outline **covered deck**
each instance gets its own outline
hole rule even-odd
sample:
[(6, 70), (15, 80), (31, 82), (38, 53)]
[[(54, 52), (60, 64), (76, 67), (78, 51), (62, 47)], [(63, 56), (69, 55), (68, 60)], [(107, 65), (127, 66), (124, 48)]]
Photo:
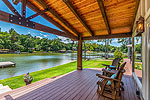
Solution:
[[(142, 74), (142, 84), (139, 85), (137, 84), (138, 88), (141, 93), (141, 97), (145, 99), (145, 100), (149, 100), (150, 96), (150, 69), (149, 65), (150, 61), (150, 52), (149, 44), (150, 36), (150, 6), (149, 0), (13, 0), (16, 5), (20, 2), (22, 3), (21, 14), (18, 12), (8, 0), (2, 0), (13, 13), (13, 14), (8, 13), (0, 10), (0, 21), (2, 21), (18, 25), (37, 30), (44, 32), (50, 33), (61, 36), (70, 38), (70, 39), (78, 41), (77, 64), (77, 68), (78, 70), (63, 76), (53, 79), (46, 79), (36, 83), (14, 90), (11, 92), (1, 95), (0, 99), (12, 99), (20, 100), (24, 99), (28, 100), (33, 99), (39, 100), (49, 99), (47, 100), (60, 99), (69, 99), (78, 99), (82, 100), (89, 99), (97, 100), (98, 99), (103, 100), (103, 99), (107, 100), (109, 98), (102, 97), (97, 95), (96, 90), (96, 83), (98, 79), (95, 74), (97, 73), (101, 73), (100, 69), (82, 69), (82, 42), (85, 40), (108, 39), (113, 38), (123, 38), (132, 37), (132, 58), (134, 58), (134, 37), (138, 35), (142, 36), (142, 61), (143, 65)], [(132, 71), (130, 67), (130, 71), (127, 69), (125, 74), (123, 78), (125, 90), (121, 95), (121, 100), (138, 100), (136, 93), (136, 88), (135, 84), (139, 81), (134, 82), (132, 79), (132, 75), (136, 81), (137, 77), (134, 72), (136, 72), (134, 69), (134, 59), (132, 59)], [(31, 20), (39, 15), (57, 27), (62, 31), (57, 30), (41, 24), (34, 22)], [(26, 6), (33, 10), (35, 14), (28, 17), (26, 15)], [(140, 24), (139, 18), (142, 18), (142, 23)]]
[[(63, 75), (53, 79), (45, 79), (38, 82), (36, 82), (27, 86), (22, 87), (0, 95), (0, 100), (14, 100), (12, 99), (19, 100), (111, 100), (111, 99), (101, 96), (100, 97), (97, 93), (97, 86), (96, 82), (100, 79), (96, 76), (96, 73), (100, 73), (102, 72), (100, 68), (98, 69), (99, 68), (95, 69), (89, 69), (77, 70), (72, 72), (65, 75)], [(128, 66), (125, 67), (126, 71), (126, 72), (123, 77), (122, 81), (124, 82), (124, 86), (125, 90), (121, 92), (121, 100), (140, 100), (138, 96), (136, 94), (136, 87), (133, 80)]]

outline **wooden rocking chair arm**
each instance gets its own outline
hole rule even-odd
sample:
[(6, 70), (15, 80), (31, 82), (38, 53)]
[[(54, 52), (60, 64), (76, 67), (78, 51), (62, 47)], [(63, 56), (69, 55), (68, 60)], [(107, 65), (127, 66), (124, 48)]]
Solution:
[(105, 66), (109, 66), (111, 65), (103, 64), (101, 65)]
[(105, 69), (106, 69), (111, 65), (103, 64), (101, 65), (106, 66)]
[(111, 80), (112, 78), (99, 74), (96, 74), (96, 76), (98, 76), (100, 78)]
[(107, 79), (105, 80), (109, 80), (112, 81), (110, 80), (120, 82), (122, 81), (118, 79), (114, 79), (100, 74), (96, 74), (96, 76), (98, 76), (100, 78)]
[(108, 68), (112, 69), (116, 69), (116, 67), (112, 67), (108, 66)]
[(102, 71), (108, 74), (115, 74), (115, 72), (110, 71), (106, 69), (102, 69)]
[(107, 67), (111, 65), (103, 64), (102, 65)]

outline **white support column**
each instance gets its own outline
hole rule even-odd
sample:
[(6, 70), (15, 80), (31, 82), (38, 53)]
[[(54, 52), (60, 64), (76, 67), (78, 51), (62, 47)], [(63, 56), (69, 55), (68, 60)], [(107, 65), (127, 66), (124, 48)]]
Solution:
[(143, 67), (142, 82), (142, 86), (143, 96), (144, 100), (149, 100), (150, 98), (150, 14), (146, 17), (145, 18), (145, 33), (142, 34), (142, 36), (143, 42), (142, 40), (143, 44), (143, 48), (142, 46), (143, 50), (143, 58), (142, 56), (143, 60), (142, 58), (143, 62)]
[[(131, 53), (131, 47), (128, 47), (128, 59), (130, 59)], [(131, 38), (129, 36), (128, 45), (132, 44), (131, 43)]]

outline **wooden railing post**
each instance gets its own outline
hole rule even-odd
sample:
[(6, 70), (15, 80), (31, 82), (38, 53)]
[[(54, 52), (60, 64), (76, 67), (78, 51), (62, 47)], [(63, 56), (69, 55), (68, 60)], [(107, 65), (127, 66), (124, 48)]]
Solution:
[(77, 59), (77, 70), (82, 70), (82, 38), (80, 37), (78, 41), (78, 46)]

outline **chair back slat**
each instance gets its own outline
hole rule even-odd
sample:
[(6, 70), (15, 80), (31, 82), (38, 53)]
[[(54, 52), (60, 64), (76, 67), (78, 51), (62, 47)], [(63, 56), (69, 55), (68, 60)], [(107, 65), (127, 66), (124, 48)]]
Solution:
[(126, 64), (126, 62), (124, 62), (121, 66), (116, 74), (115, 79), (120, 79), (121, 81), (122, 77), (124, 71), (124, 68)]
[(120, 58), (115, 58), (112, 63), (112, 66), (116, 66), (116, 68), (120, 60)]

